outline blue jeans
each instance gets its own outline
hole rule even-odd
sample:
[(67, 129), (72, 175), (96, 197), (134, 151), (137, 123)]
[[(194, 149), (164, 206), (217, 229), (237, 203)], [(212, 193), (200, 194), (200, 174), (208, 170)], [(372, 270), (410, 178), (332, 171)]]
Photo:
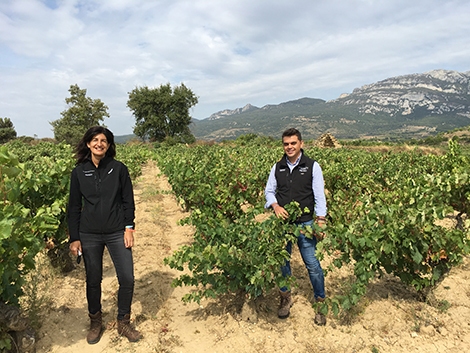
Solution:
[[(320, 298), (325, 298), (324, 274), (319, 261), (316, 257), (316, 248), (317, 240), (314, 236), (312, 240), (301, 233), (296, 240), (303, 260), (308, 272), (311, 284), (312, 284), (315, 299)], [(282, 274), (284, 277), (291, 276), (291, 270), (290, 261), (286, 259), (285, 261), (285, 265), (281, 267)], [(292, 242), (289, 241), (285, 249), (291, 254), (292, 248)], [(314, 220), (302, 223), (296, 223), (296, 225), (312, 225)], [(285, 293), (289, 288), (283, 287), (280, 290)]]
[(118, 320), (122, 320), (126, 314), (130, 314), (134, 287), (133, 257), (131, 248), (126, 248), (124, 244), (124, 230), (109, 234), (100, 234), (80, 233), (80, 237), (86, 273), (86, 291), (89, 313), (93, 315), (101, 311), (101, 286), (103, 270), (103, 259), (104, 247), (106, 246), (113, 262), (119, 282), (118, 299)]

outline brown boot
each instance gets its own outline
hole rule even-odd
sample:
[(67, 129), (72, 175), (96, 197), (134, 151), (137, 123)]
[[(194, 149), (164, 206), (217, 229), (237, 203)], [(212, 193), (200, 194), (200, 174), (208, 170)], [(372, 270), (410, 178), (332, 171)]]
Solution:
[(284, 292), (280, 291), (281, 302), (280, 305), (278, 312), (278, 317), (282, 319), (289, 317), (290, 313), (290, 309), (293, 304), (291, 296), (291, 292), (287, 291), (288, 292)]
[(90, 344), (95, 344), (99, 342), (101, 337), (102, 329), (102, 314), (103, 313), (99, 312), (93, 315), (89, 314), (90, 320), (90, 328), (89, 332), (87, 336), (87, 342)]
[(322, 326), (326, 325), (326, 318), (324, 314), (320, 312), (321, 305), (319, 304), (323, 303), (325, 299), (323, 298), (317, 298), (316, 301), (318, 305), (317, 305), (315, 317), (314, 321), (317, 325)]
[(127, 337), (130, 342), (136, 342), (142, 337), (139, 331), (136, 330), (131, 327), (130, 322), (130, 314), (126, 314), (123, 320), (117, 320), (118, 326), (118, 333), (123, 336)]

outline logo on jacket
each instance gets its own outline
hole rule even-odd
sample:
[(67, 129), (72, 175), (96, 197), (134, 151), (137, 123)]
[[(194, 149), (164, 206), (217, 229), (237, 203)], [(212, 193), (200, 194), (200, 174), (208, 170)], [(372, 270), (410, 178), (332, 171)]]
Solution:
[(308, 172), (308, 167), (301, 167), (300, 166), (299, 171), (301, 174), (302, 175)]
[(94, 170), (90, 170), (86, 171), (83, 171), (83, 172), (86, 177), (93, 176)]
[(111, 174), (113, 172), (113, 168), (110, 169), (112, 170), (109, 170), (108, 174)]

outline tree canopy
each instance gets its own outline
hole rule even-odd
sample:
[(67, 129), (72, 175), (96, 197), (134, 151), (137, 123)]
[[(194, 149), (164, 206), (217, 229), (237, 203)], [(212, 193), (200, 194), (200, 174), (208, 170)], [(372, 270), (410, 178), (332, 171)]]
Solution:
[(17, 134), (14, 128), (12, 121), (8, 118), (4, 117), (6, 118), (0, 118), (0, 143), (5, 143), (15, 138), (16, 138)]
[(93, 99), (86, 96), (87, 89), (80, 89), (77, 84), (71, 85), (69, 90), (71, 97), (64, 99), (69, 106), (69, 108), (60, 113), (63, 117), (49, 123), (52, 125), (55, 139), (60, 142), (64, 141), (71, 145), (76, 145), (80, 140), (89, 128), (98, 125), (104, 121), (104, 117), (109, 117), (108, 108), (100, 99)]
[(127, 105), (132, 112), (136, 120), (134, 130), (134, 134), (143, 140), (148, 140), (161, 142), (167, 139), (176, 140), (183, 142), (190, 143), (196, 141), (189, 128), (191, 121), (191, 117), (189, 113), (189, 109), (198, 103), (198, 97), (188, 88), (183, 84), (172, 88), (169, 83), (156, 88), (150, 88), (146, 86), (136, 88), (131, 92), (129, 92), (129, 99)]

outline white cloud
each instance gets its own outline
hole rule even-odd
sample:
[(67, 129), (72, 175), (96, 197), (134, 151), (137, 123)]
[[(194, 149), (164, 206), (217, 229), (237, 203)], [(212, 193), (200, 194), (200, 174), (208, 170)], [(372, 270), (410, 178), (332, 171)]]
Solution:
[(183, 82), (201, 98), (192, 115), (200, 119), (225, 108), (235, 108), (250, 103), (260, 106), (308, 96), (317, 98), (332, 99), (356, 87), (393, 76), (441, 68), (468, 71), (470, 23), (467, 18), (470, 8), (469, 1), (409, 0), (320, 0), (316, 1), (244, 0), (170, 0), (158, 1), (130, 0), (21, 0), (4, 0), (0, 5), (0, 96), (0, 116), (10, 117), (20, 135), (53, 136), (48, 122), (60, 117), (70, 85), (77, 84), (92, 98), (100, 98), (110, 109), (110, 117), (105, 123), (117, 134), (131, 133), (134, 120), (126, 106), (129, 92), (137, 85), (158, 86), (165, 83), (178, 84)]

